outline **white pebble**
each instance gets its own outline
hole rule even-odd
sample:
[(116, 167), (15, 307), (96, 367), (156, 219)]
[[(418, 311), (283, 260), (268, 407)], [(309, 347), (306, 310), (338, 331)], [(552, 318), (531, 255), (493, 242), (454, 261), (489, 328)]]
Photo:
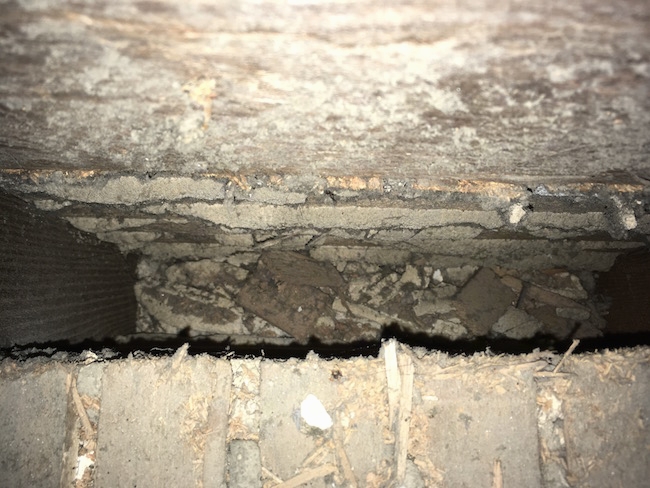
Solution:
[(519, 202), (510, 208), (510, 213), (509, 220), (511, 224), (516, 224), (520, 222), (522, 218), (527, 214), (523, 206)]
[(442, 283), (443, 281), (443, 277), (441, 272), (440, 269), (436, 269), (433, 274), (433, 280), (439, 283)]
[(312, 427), (324, 430), (328, 429), (334, 424), (330, 416), (318, 398), (312, 394), (308, 394), (301, 404), (301, 416), (305, 423)]

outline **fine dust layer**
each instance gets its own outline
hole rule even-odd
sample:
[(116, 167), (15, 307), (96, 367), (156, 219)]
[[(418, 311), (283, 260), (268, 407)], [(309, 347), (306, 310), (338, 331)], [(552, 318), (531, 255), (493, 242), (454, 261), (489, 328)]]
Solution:
[(99, 453), (96, 470), (96, 486), (122, 486), (129, 484), (154, 487), (164, 485), (185, 486), (199, 484), (205, 473), (223, 479), (226, 453), (223, 448), (225, 441), (229, 400), (230, 370), (228, 363), (205, 357), (187, 358), (182, 349), (173, 358), (157, 361), (127, 360), (112, 363), (105, 369), (102, 388), (97, 447)]

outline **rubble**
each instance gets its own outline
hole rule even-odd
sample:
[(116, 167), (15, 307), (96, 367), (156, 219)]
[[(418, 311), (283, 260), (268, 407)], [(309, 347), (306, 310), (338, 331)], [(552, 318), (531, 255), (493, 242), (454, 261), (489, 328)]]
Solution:
[(250, 341), (285, 338), (304, 343), (314, 340), (326, 344), (378, 340), (387, 327), (398, 326), (403, 333), (453, 340), (487, 337), (503, 337), (516, 340), (546, 337), (561, 340), (571, 337), (593, 337), (601, 334), (605, 323), (598, 311), (591, 285), (584, 287), (580, 275), (556, 268), (538, 271), (476, 266), (446, 267), (422, 260), (410, 264), (374, 263), (356, 259), (356, 255), (341, 248), (334, 256), (349, 258), (332, 261), (294, 252), (269, 251), (235, 254), (226, 259), (208, 259), (168, 264), (145, 260), (140, 266), (140, 280), (136, 287), (140, 305), (139, 331), (178, 333), (183, 330), (191, 336), (248, 337)]
[(496, 274), (488, 268), (482, 268), (462, 289), (458, 296), (458, 302), (460, 306), (460, 313), (471, 333), (475, 336), (483, 336), (487, 334), (494, 323), (501, 317), (517, 298), (514, 292), (501, 282)]
[(511, 339), (529, 339), (533, 337), (543, 329), (543, 324), (538, 320), (520, 309), (511, 306), (506, 311), (491, 328), (492, 333), (504, 336)]

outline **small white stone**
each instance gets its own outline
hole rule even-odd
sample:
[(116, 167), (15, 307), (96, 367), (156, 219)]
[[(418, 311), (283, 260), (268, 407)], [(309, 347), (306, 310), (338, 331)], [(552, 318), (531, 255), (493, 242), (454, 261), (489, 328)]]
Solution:
[(87, 455), (78, 457), (77, 462), (77, 467), (75, 477), (76, 480), (81, 480), (86, 470), (94, 465), (94, 461)]
[(511, 306), (506, 312), (492, 327), (492, 331), (496, 333), (512, 339), (520, 340), (534, 337), (537, 332), (542, 328), (542, 324), (535, 318), (531, 316), (524, 311)]
[(619, 210), (620, 219), (623, 226), (626, 230), (632, 230), (636, 228), (638, 224), (633, 210), (626, 207), (619, 197), (612, 197), (613, 202)]
[(630, 211), (631, 212), (622, 212), (622, 221), (623, 225), (626, 230), (631, 230), (636, 228), (638, 224), (636, 219), (634, 213)]
[(316, 326), (320, 328), (335, 329), (336, 325), (335, 321), (330, 317), (326, 316), (322, 316), (317, 319)]
[(512, 225), (519, 223), (526, 214), (524, 207), (519, 202), (510, 208), (510, 212), (509, 221)]
[(333, 426), (333, 422), (330, 416), (318, 398), (312, 394), (308, 394), (301, 404), (301, 416), (305, 423), (312, 427), (314, 427), (322, 430), (326, 430)]
[(346, 313), (348, 310), (346, 306), (343, 303), (339, 297), (335, 298), (332, 304), (332, 309), (336, 312), (342, 313)]
[(544, 185), (538, 185), (535, 189), (533, 193), (536, 195), (545, 196), (551, 196), (551, 194), (548, 190)]
[(433, 280), (439, 283), (442, 283), (443, 281), (443, 277), (441, 272), (440, 269), (436, 269), (433, 274)]
[(451, 340), (457, 340), (461, 338), (467, 334), (467, 329), (454, 321), (450, 320), (446, 320), (438, 319), (433, 325), (432, 330), (435, 335), (440, 335)]
[(466, 266), (458, 267), (446, 268), (444, 276), (447, 280), (446, 282), (456, 286), (463, 286), (474, 274), (479, 268), (475, 266), (464, 265)]

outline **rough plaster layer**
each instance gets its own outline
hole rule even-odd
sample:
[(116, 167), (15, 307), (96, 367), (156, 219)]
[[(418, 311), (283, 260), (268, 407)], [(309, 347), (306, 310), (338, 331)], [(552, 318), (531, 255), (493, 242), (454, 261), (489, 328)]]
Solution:
[(235, 253), (276, 249), (306, 251), (324, 257), (337, 247), (340, 253), (360, 252), (359, 259), (383, 261), (400, 258), (405, 262), (417, 255), (442, 257), (446, 266), (497, 264), (527, 268), (571, 265), (575, 269), (606, 270), (619, 252), (646, 243), (650, 191), (640, 179), (628, 179), (626, 183), (611, 182), (526, 184), (500, 183), (494, 181), (402, 180), (372, 178), (264, 177), (210, 175), (187, 177), (167, 174), (150, 177), (110, 173), (2, 172), (0, 184), (41, 208), (67, 220), (79, 229), (96, 234), (100, 239), (117, 244), (125, 252), (136, 252), (165, 259), (225, 258)]
[(197, 0), (180, 3), (167, 0), (160, 2), (78, 2), (57, 7), (45, 2), (2, 2), (0, 64), (4, 67), (0, 91), (0, 166), (4, 168), (136, 170), (142, 174), (165, 170), (187, 173), (225, 171), (264, 174), (274, 173), (366, 176), (433, 177), (442, 175), (584, 177), (605, 172), (627, 171), (647, 176), (650, 126), (650, 39), (647, 28), (648, 4), (645, 0), (563, 2), (457, 1), (421, 2), (328, 2), (227, 1), (219, 3)]

